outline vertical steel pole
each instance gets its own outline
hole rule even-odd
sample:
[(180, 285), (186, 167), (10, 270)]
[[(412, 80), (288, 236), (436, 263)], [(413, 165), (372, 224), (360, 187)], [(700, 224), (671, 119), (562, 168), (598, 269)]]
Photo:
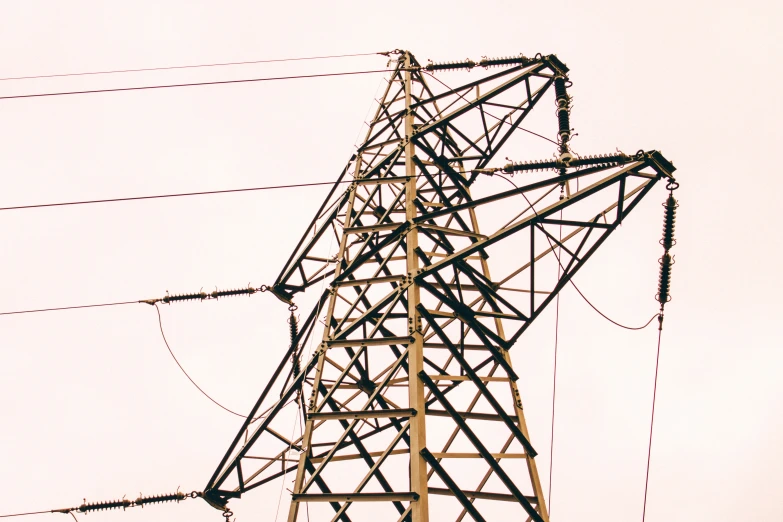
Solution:
[[(413, 502), (412, 511), (412, 522), (428, 522), (428, 498), (426, 462), (420, 453), (426, 446), (426, 434), (424, 386), (418, 376), (419, 371), (424, 370), (423, 355), (423, 337), (421, 331), (421, 318), (416, 310), (420, 300), (420, 289), (418, 284), (414, 282), (407, 289), (409, 332), (413, 340), (409, 347), (408, 363), (409, 367), (409, 405), (418, 413), (411, 418), (410, 431), (410, 479), (411, 491), (418, 494), (418, 500)], [(416, 185), (415, 166), (413, 160), (415, 149), (412, 139), (414, 118), (411, 108), (412, 100), (411, 55), (406, 51), (405, 58), (405, 104), (406, 108), (405, 125), (406, 143), (405, 147), (406, 183), (406, 219), (412, 226), (406, 237), (407, 274), (409, 278), (414, 278), (418, 271), (418, 257), (415, 250), (418, 246), (418, 231), (412, 224), (418, 212), (414, 203), (416, 196)]]

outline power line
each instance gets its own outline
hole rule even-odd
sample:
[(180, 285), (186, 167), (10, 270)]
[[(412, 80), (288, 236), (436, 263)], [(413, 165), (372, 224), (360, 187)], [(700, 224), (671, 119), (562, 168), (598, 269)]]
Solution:
[(161, 334), (165, 344), (169, 352), (177, 365), (183, 373), (194, 386), (207, 398), (217, 406), (230, 413), (241, 418), (246, 419), (247, 417), (228, 408), (219, 403), (203, 390), (190, 376), (180, 363), (173, 352), (166, 338), (163, 328), (160, 310), (156, 302), (154, 305), (156, 310)]
[(120, 302), (74, 306), (27, 310), (7, 312), (0, 312), (0, 315), (9, 315), (33, 313), (41, 312), (56, 311), (79, 309), (112, 306), (132, 304), (138, 304), (140, 301), (129, 301), (125, 302)]
[(662, 318), (661, 321), (661, 327), (659, 327), (658, 343), (657, 345), (656, 360), (654, 384), (652, 408), (648, 449), (644, 495), (643, 513), (642, 522), (644, 522), (646, 514), (647, 497), (649, 477), (650, 463), (654, 421), (658, 374), (661, 343), (662, 327)]
[(577, 292), (590, 307), (605, 319), (610, 322), (619, 327), (629, 330), (640, 330), (644, 329), (652, 323), (652, 321), (661, 314), (657, 313), (650, 318), (643, 326), (636, 327), (632, 327), (624, 325), (615, 321), (603, 313), (589, 301), (586, 297), (572, 281), (569, 281)]
[(29, 512), (12, 514), (0, 515), (0, 518), (4, 518), (22, 516), (35, 515), (39, 514), (52, 513), (57, 511), (44, 510), (46, 511)]
[(183, 84), (173, 84), (118, 88), (60, 92), (35, 94), (29, 94), (5, 96), (0, 97), (0, 100), (47, 97), (73, 95), (145, 90), (216, 85), (222, 85), (283, 80), (302, 79), (321, 78), (394, 72), (390, 69), (379, 69), (377, 70), (353, 71), (343, 72), (300, 75), (246, 79), (191, 83)]
[(301, 57), (277, 59), (254, 60), (250, 61), (230, 62), (191, 65), (171, 66), (131, 69), (100, 71), (55, 74), (28, 76), (10, 77), (0, 78), (0, 81), (22, 80), (93, 75), (101, 75), (125, 73), (183, 69), (203, 68), (229, 66), (297, 61), (302, 61), (343, 58), (376, 55), (382, 55), (381, 51), (371, 53), (362, 53), (305, 57)]
[(158, 195), (115, 198), (53, 203), (0, 207), (0, 211), (66, 206), (90, 204), (157, 199), (178, 197), (210, 195), (232, 193), (282, 189), (300, 188), (318, 186), (333, 185), (336, 183), (353, 183), (354, 180), (345, 180), (341, 181), (319, 182), (296, 184), (256, 187), (236, 189), (216, 190), (199, 192), (177, 193)]
[[(555, 422), (556, 390), (557, 378), (557, 363), (559, 339), (559, 322), (560, 300), (560, 293), (558, 292), (556, 299), (555, 332), (554, 345), (553, 380), (552, 407), (550, 436), (550, 449), (549, 480), (547, 506), (548, 512), (551, 517), (552, 506), (551, 501), (551, 497), (553, 477), (554, 432)], [(559, 240), (562, 244), (562, 223), (559, 228)], [(561, 266), (558, 266), (558, 271), (557, 278), (559, 282), (561, 275)], [(562, 220), (563, 211), (561, 209), (560, 214), (560, 219)]]
[[(144, 196), (91, 200), (25, 205), (6, 207), (0, 207), (0, 211), (55, 207), (102, 203), (108, 203), (180, 197), (224, 194), (257, 191), (299, 188), (304, 188), (318, 186), (330, 186), (336, 184), (349, 184), (354, 182), (354, 179), (347, 180), (294, 184), (244, 188), (238, 189), (230, 189), (198, 192), (178, 193)], [(414, 177), (421, 177), (424, 175), (419, 174)]]

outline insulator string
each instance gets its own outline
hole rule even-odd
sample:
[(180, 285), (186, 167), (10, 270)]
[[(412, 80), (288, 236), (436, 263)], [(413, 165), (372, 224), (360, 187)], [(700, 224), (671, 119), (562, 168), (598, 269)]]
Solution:
[(80, 506), (40, 511), (1, 515), (0, 518), (35, 515), (50, 513), (54, 513), (71, 514), (75, 519), (74, 512), (86, 513), (97, 511), (120, 509), (124, 510), (135, 507), (143, 507), (149, 504), (172, 502), (178, 503), (189, 498), (197, 498), (203, 496), (203, 492), (195, 491), (188, 493), (178, 492), (168, 494), (148, 496), (146, 497), (140, 494), (135, 500), (123, 499), (99, 502), (89, 503), (85, 500)]

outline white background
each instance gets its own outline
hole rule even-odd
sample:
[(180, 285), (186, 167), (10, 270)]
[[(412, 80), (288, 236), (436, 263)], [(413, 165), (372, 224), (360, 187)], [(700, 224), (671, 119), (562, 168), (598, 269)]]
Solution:
[[(781, 42), (775, 31), (781, 12), (774, 2), (352, 2), (325, 3), (5, 1), (0, 9), (0, 77), (410, 49), (421, 62), (555, 52), (572, 70), (574, 149), (587, 154), (657, 148), (675, 163), (680, 184), (672, 294), (664, 328), (647, 521), (783, 520), (779, 495), (783, 482), (783, 397), (780, 319), (779, 144)], [(241, 422), (203, 398), (178, 370), (164, 347), (153, 308), (141, 304), (96, 309), (0, 316), (0, 514), (75, 506), (82, 502), (203, 488)], [(351, 155), (381, 75), (0, 101), (0, 206), (333, 180)], [(0, 311), (134, 300), (186, 292), (272, 283), (326, 191), (320, 188), (30, 210), (0, 211)], [(652, 327), (640, 333), (620, 330), (599, 317), (569, 288), (562, 295), (551, 514), (554, 521), (624, 521), (640, 519), (657, 333)], [(243, 412), (251, 406), (287, 344), (286, 307), (269, 294), (216, 302), (181, 304), (162, 309), (169, 342), (196, 381), (227, 407)], [(657, 187), (576, 279), (593, 302), (620, 322), (641, 324), (654, 313), (664, 190)], [(0, 96), (19, 94), (385, 68), (384, 56), (347, 59), (0, 82)], [(551, 308), (513, 353), (544, 485), (548, 484), (554, 318)], [(88, 515), (90, 521), (221, 520), (220, 513), (199, 501)], [(238, 520), (273, 520), (280, 495), (279, 481), (231, 503)]]

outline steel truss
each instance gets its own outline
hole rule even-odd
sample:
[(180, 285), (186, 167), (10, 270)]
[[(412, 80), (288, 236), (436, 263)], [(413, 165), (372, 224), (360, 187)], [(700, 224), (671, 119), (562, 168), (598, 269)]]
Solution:
[[(204, 497), (215, 507), (289, 473), (295, 476), (288, 521), (304, 520), (303, 502), (313, 520), (463, 520), (548, 520), (547, 510), (509, 350), (559, 292), (660, 179), (671, 178), (674, 168), (658, 151), (572, 159), (567, 153), (552, 161), (505, 166), (505, 172), (525, 171), (519, 186), (501, 185), (488, 165), (557, 80), (565, 78), (569, 69), (554, 56), (504, 59), (503, 68), (456, 88), (434, 92), (427, 83), (429, 71), (448, 66), (421, 66), (410, 53), (401, 51), (365, 140), (348, 163), (271, 290), (287, 303), (308, 289), (328, 284), (307, 316), (301, 320), (298, 334), (207, 485)], [(323, 315), (325, 328), (313, 356), (289, 369), (289, 360), (301, 358)], [(303, 434), (290, 439), (293, 402), (306, 411)], [(567, 151), (566, 136), (561, 133), (561, 152)], [(491, 275), (490, 262), (505, 276)], [(348, 189), (338, 182), (354, 177)], [(453, 65), (471, 69), (475, 63)]]

